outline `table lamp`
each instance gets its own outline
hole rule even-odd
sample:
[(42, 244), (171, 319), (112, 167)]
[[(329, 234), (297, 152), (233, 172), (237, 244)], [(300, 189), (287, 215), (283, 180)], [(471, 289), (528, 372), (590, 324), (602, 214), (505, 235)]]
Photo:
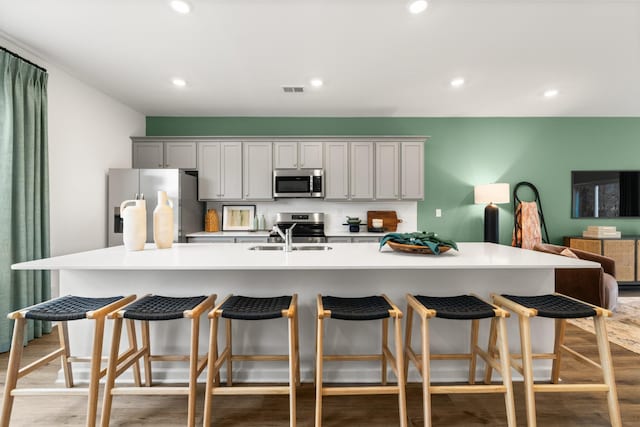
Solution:
[(511, 200), (509, 196), (510, 192), (508, 183), (494, 183), (474, 186), (474, 202), (477, 204), (487, 204), (484, 211), (484, 241), (487, 242), (499, 243), (499, 233), (498, 208), (495, 204), (507, 203)]

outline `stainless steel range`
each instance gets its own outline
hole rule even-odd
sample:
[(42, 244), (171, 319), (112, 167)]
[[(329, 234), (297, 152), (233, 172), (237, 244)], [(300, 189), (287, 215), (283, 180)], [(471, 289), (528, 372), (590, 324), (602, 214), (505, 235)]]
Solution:
[[(283, 232), (294, 224), (297, 224), (292, 230), (292, 241), (295, 243), (326, 243), (326, 238), (324, 231), (324, 213), (303, 213), (278, 213), (276, 216), (276, 224)], [(283, 243), (282, 239), (277, 232), (272, 231), (269, 237), (269, 242), (276, 243)]]

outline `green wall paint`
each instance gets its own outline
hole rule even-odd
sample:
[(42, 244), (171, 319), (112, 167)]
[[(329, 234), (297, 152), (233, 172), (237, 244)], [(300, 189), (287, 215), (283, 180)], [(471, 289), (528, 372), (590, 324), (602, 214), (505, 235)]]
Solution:
[[(570, 218), (570, 171), (580, 169), (640, 169), (640, 118), (383, 118), (195, 117), (147, 117), (147, 136), (293, 135), (430, 135), (425, 148), (425, 200), (418, 203), (418, 227), (460, 241), (482, 241), (483, 206), (473, 205), (473, 185), (494, 182), (509, 182), (512, 186), (521, 181), (529, 181), (538, 187), (551, 240), (558, 243), (564, 235), (580, 234), (587, 225), (614, 225), (625, 234), (640, 234), (640, 219), (596, 220)], [(500, 205), (500, 242), (508, 245), (513, 225), (513, 210), (511, 204)], [(434, 216), (436, 207), (442, 209), (443, 215), (440, 219)], [(525, 200), (530, 197), (525, 190), (519, 194)]]

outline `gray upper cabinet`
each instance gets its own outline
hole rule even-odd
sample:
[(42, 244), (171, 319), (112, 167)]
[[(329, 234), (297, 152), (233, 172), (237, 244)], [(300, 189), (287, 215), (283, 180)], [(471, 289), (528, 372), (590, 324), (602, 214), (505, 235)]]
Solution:
[(272, 152), (272, 142), (251, 141), (253, 142), (243, 142), (243, 198), (246, 200), (273, 200), (272, 180), (273, 175)]
[(297, 169), (302, 168), (319, 169), (323, 168), (323, 143), (316, 141), (283, 141), (274, 143), (274, 165), (276, 169)]
[(133, 151), (133, 155), (132, 168), (172, 168), (197, 169), (197, 146), (195, 142), (181, 141), (174, 142), (154, 141), (134, 141), (132, 145)]
[(324, 171), (325, 189), (325, 199), (332, 200), (347, 200), (349, 197), (349, 144), (346, 142), (332, 142), (324, 143), (326, 166)]
[(234, 141), (216, 141), (214, 142), (199, 142), (198, 148), (199, 200), (242, 200), (242, 143)]
[(395, 200), (400, 199), (400, 175), (399, 171), (400, 163), (400, 143), (396, 142), (385, 142), (375, 142), (375, 163), (376, 167), (375, 190), (375, 198), (378, 200)]
[(350, 199), (355, 200), (370, 200), (374, 198), (374, 146), (373, 142), (359, 142), (355, 141), (350, 143)]
[(402, 199), (409, 200), (424, 200), (424, 144), (421, 142), (402, 142), (401, 147), (401, 181)]

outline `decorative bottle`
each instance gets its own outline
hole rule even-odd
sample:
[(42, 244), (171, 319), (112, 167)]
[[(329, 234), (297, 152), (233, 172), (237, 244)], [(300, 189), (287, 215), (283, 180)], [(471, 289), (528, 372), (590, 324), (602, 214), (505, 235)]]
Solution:
[(166, 192), (161, 190), (157, 192), (157, 198), (158, 202), (153, 214), (153, 234), (155, 244), (158, 249), (172, 248), (174, 234), (173, 209), (173, 204), (170, 199), (168, 199)]
[(123, 241), (125, 248), (130, 251), (134, 251), (143, 250), (147, 238), (146, 215), (146, 200), (126, 200), (120, 204), (120, 212), (123, 222)]

